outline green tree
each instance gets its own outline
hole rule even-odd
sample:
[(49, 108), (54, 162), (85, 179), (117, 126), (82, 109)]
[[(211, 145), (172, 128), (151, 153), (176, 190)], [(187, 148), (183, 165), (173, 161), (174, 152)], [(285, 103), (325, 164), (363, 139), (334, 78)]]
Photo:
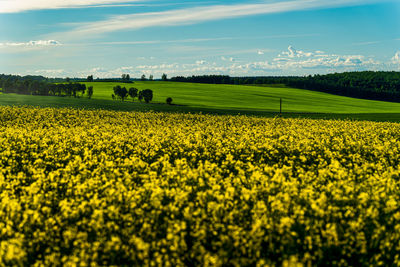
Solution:
[(130, 75), (128, 74), (122, 74), (121, 79), (122, 77), (122, 81), (129, 82), (130, 80)]
[(126, 100), (124, 99), (127, 98), (128, 94), (128, 90), (124, 87), (122, 87), (120, 93), (120, 95), (119, 95), (122, 101)]
[(93, 75), (89, 75), (87, 78), (87, 82), (93, 82), (94, 78), (93, 80)]
[(138, 89), (133, 87), (130, 87), (128, 93), (129, 95), (132, 99), (134, 102), (134, 98), (138, 96)]
[(120, 85), (118, 85), (113, 88), (114, 94), (116, 97), (120, 97), (122, 88)]
[(87, 92), (88, 97), (90, 100), (93, 94), (93, 86), (89, 86)]
[(142, 99), (147, 103), (150, 103), (148, 102), (152, 101), (153, 97), (153, 91), (150, 89), (146, 89), (139, 92), (139, 100), (143, 100)]
[(154, 78), (155, 77), (151, 74), (149, 77), (149, 79), (151, 82)]
[(163, 73), (162, 77), (162, 81), (167, 81), (167, 74)]
[(122, 86), (118, 85), (113, 88), (114, 92), (115, 95), (119, 97), (123, 102), (124, 100), (128, 95), (128, 90), (124, 87), (120, 87)]
[(173, 100), (171, 97), (169, 97), (166, 99), (166, 103), (169, 105), (171, 105)]
[(141, 80), (144, 81), (146, 80), (146, 75), (144, 74), (141, 76)]

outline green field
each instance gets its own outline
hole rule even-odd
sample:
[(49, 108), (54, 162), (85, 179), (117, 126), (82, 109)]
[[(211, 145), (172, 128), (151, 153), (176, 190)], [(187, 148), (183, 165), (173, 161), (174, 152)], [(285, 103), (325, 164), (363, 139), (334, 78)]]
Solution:
[[(127, 88), (132, 86), (138, 88), (139, 90), (148, 88), (154, 90), (154, 101), (164, 103), (167, 97), (172, 97), (175, 104), (184, 105), (201, 108), (210, 108), (236, 110), (279, 111), (279, 98), (283, 98), (283, 112), (290, 112), (336, 113), (377, 113), (400, 112), (400, 104), (377, 101), (364, 100), (299, 89), (283, 87), (263, 87), (231, 85), (195, 84), (185, 83), (163, 82), (135, 82), (135, 84), (124, 84)], [(95, 83), (85, 83), (94, 86), (95, 93), (94, 99), (111, 99), (112, 88), (119, 83)]]
[[(400, 121), (400, 103), (395, 103), (358, 99), (305, 90), (284, 87), (223, 85), (164, 82), (138, 81), (133, 84), (127, 84), (98, 82), (86, 83), (86, 85), (94, 87), (93, 99), (82, 98), (78, 99), (65, 97), (31, 96), (4, 94), (0, 96), (0, 105), (18, 105), (55, 106), (63, 107), (68, 106), (80, 108), (98, 108), (114, 110), (142, 110), (165, 111), (202, 112), (222, 114), (248, 114), (266, 116), (276, 116), (279, 111), (279, 99), (283, 98), (283, 108), (284, 116), (292, 117), (331, 118), (345, 118), (379, 120)], [(154, 97), (152, 104), (138, 103), (137, 98), (133, 104), (131, 98), (124, 102), (117, 100), (112, 100), (113, 87), (118, 84), (127, 87), (135, 87), (139, 89), (153, 89)], [(166, 97), (172, 97), (175, 105), (169, 106), (165, 104)]]

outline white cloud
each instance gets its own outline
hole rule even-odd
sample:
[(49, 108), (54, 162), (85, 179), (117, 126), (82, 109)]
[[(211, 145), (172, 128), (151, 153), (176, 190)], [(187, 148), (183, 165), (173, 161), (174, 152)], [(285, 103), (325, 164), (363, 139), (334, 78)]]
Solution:
[(380, 41), (370, 41), (368, 42), (363, 42), (353, 43), (353, 45), (358, 46), (364, 46), (378, 44), (382, 42)]
[(71, 73), (68, 73), (66, 70), (62, 69), (38, 69), (40, 70), (28, 71), (27, 70), (27, 74), (32, 75), (41, 75), (45, 77), (64, 77), (71, 76)]
[(236, 60), (232, 57), (228, 57), (228, 58), (224, 56), (221, 56), (221, 60), (226, 61), (233, 62)]
[(186, 66), (176, 63), (169, 64), (163, 63), (164, 64), (156, 65), (141, 65), (136, 67), (136, 69), (142, 71), (159, 70), (172, 70), (182, 68), (180, 67), (184, 68)]
[(259, 55), (264, 55), (264, 52), (260, 50), (256, 53)]
[(109, 69), (102, 67), (95, 67), (88, 69), (79, 71), (77, 74), (78, 77), (86, 77), (89, 75), (93, 75), (96, 79), (97, 77), (104, 78), (112, 78), (121, 77), (122, 74), (133, 74), (136, 70), (136, 68), (132, 66), (122, 66), (124, 67), (120, 67), (113, 69)]
[(400, 51), (396, 52), (394, 56), (392, 58), (392, 63), (395, 64), (400, 64)]
[(146, 57), (140, 56), (142, 57), (138, 57), (137, 60), (143, 60), (141, 61), (146, 60), (154, 60), (157, 58), (152, 56), (148, 57)]
[(382, 64), (373, 59), (360, 55), (346, 55), (328, 54), (321, 51), (310, 52), (306, 52), (301, 50), (297, 50), (293, 47), (289, 46), (287, 51), (285, 51), (278, 55), (273, 61), (276, 66), (281, 69), (328, 69), (337, 70), (346, 69), (350, 70), (371, 69)]
[(36, 40), (38, 41), (20, 42), (14, 42), (0, 43), (0, 48), (3, 47), (36, 47), (53, 46), (57, 46), (62, 44), (58, 41), (54, 40)]
[[(386, 65), (371, 58), (361, 55), (347, 55), (329, 54), (322, 51), (310, 51), (296, 50), (293, 46), (289, 46), (287, 50), (279, 54), (270, 61), (250, 62), (242, 64), (234, 64), (225, 67), (224, 71), (240, 75), (268, 75), (280, 73), (280, 75), (299, 75), (317, 73), (324, 73), (338, 71), (369, 70), (383, 69)], [(400, 51), (397, 57), (399, 64), (400, 62)]]
[(93, 5), (100, 5), (107, 4), (120, 3), (135, 2), (135, 0), (67, 0), (69, 1), (63, 0), (0, 0), (0, 13), (14, 13), (32, 10), (52, 9), (71, 8), (88, 6)]
[(104, 78), (119, 77), (124, 73), (128, 73), (133, 77), (139, 77), (144, 73), (147, 77), (151, 74), (158, 78), (165, 72), (169, 77), (182, 75), (186, 76), (208, 74), (217, 74), (235, 76), (257, 76), (280, 75), (305, 75), (319, 73), (321, 74), (335, 72), (367, 70), (387, 70), (392, 62), (400, 65), (400, 51), (393, 57), (391, 62), (381, 63), (372, 58), (361, 55), (342, 55), (317, 51), (304, 51), (291, 46), (285, 51), (280, 53), (270, 60), (266, 61), (244, 62), (239, 62), (233, 61), (228, 57), (221, 57), (222, 61), (213, 62), (211, 57), (195, 61), (190, 61), (193, 63), (170, 63), (146, 64), (135, 66), (126, 66), (111, 68), (95, 67), (80, 71), (69, 72), (62, 70), (40, 70), (35, 72), (29, 71), (25, 74), (41, 74), (45, 76), (58, 77), (86, 77), (91, 74), (95, 76)]
[(79, 24), (77, 28), (67, 33), (69, 37), (85, 37), (111, 32), (125, 30), (132, 30), (158, 26), (169, 26), (186, 25), (216, 20), (256, 15), (278, 13), (294, 11), (343, 6), (365, 4), (368, 2), (373, 2), (378, 0), (338, 0), (334, 1), (328, 0), (295, 0), (287, 1), (273, 2), (267, 1), (256, 4), (242, 4), (206, 6), (158, 12), (143, 13), (113, 16), (106, 20)]
[(265, 75), (269, 73), (275, 73), (279, 70), (277, 65), (272, 63), (264, 62), (258, 62), (242, 64), (234, 63), (230, 63), (226, 65), (221, 65), (214, 62), (206, 62), (203, 64), (189, 64), (175, 63), (171, 64), (149, 65), (143, 65), (137, 67), (136, 76), (139, 77), (143, 73), (147, 75), (152, 74), (156, 76), (161, 76), (164, 72), (170, 76), (178, 76), (182, 75), (186, 76), (206, 74), (215, 74), (236, 76), (251, 75), (255, 75), (260, 74)]
[(294, 47), (290, 46), (289, 46), (287, 51), (282, 52), (278, 57), (289, 58), (303, 58), (312, 57), (314, 54), (310, 52), (305, 52), (300, 50), (296, 50)]

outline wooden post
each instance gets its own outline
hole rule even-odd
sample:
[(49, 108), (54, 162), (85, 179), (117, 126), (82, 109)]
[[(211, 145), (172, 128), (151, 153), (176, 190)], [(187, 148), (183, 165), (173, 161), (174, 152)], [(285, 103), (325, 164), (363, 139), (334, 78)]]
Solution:
[(280, 116), (282, 113), (282, 98), (280, 98)]

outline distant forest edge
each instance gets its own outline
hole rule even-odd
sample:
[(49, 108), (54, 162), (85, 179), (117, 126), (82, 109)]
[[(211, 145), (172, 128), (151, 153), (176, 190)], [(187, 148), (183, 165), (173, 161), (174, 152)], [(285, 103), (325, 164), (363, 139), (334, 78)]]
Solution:
[(24, 77), (13, 75), (0, 75), (0, 87), (3, 93), (12, 93), (28, 95), (56, 96), (68, 96), (79, 97), (83, 96), (86, 92), (90, 99), (94, 91), (92, 85), (87, 88), (85, 84), (75, 82), (61, 83), (50, 82), (48, 79), (41, 76), (24, 76)]
[[(400, 72), (385, 72), (364, 71), (362, 72), (350, 72), (321, 75), (313, 75), (303, 77), (297, 76), (244, 77), (232, 77), (224, 75), (208, 75), (184, 77), (181, 76), (169, 78), (164, 74), (161, 80), (166, 81), (196, 83), (215, 84), (250, 85), (261, 85), (283, 84), (289, 87), (323, 92), (332, 94), (357, 98), (387, 101), (394, 102), (400, 102)], [(35, 94), (42, 95), (71, 95), (76, 96), (77, 93), (84, 93), (86, 88), (81, 87), (77, 84), (71, 82), (85, 82), (89, 80), (99, 82), (122, 82), (129, 83), (135, 80), (152, 80), (152, 74), (150, 79), (146, 79), (144, 75), (138, 79), (133, 79), (126, 75), (121, 78), (107, 79), (93, 79), (92, 75), (87, 78), (48, 78), (41, 76), (26, 76), (8, 75), (0, 74), (0, 86), (5, 93)], [(55, 85), (62, 82), (70, 82), (71, 85)]]

